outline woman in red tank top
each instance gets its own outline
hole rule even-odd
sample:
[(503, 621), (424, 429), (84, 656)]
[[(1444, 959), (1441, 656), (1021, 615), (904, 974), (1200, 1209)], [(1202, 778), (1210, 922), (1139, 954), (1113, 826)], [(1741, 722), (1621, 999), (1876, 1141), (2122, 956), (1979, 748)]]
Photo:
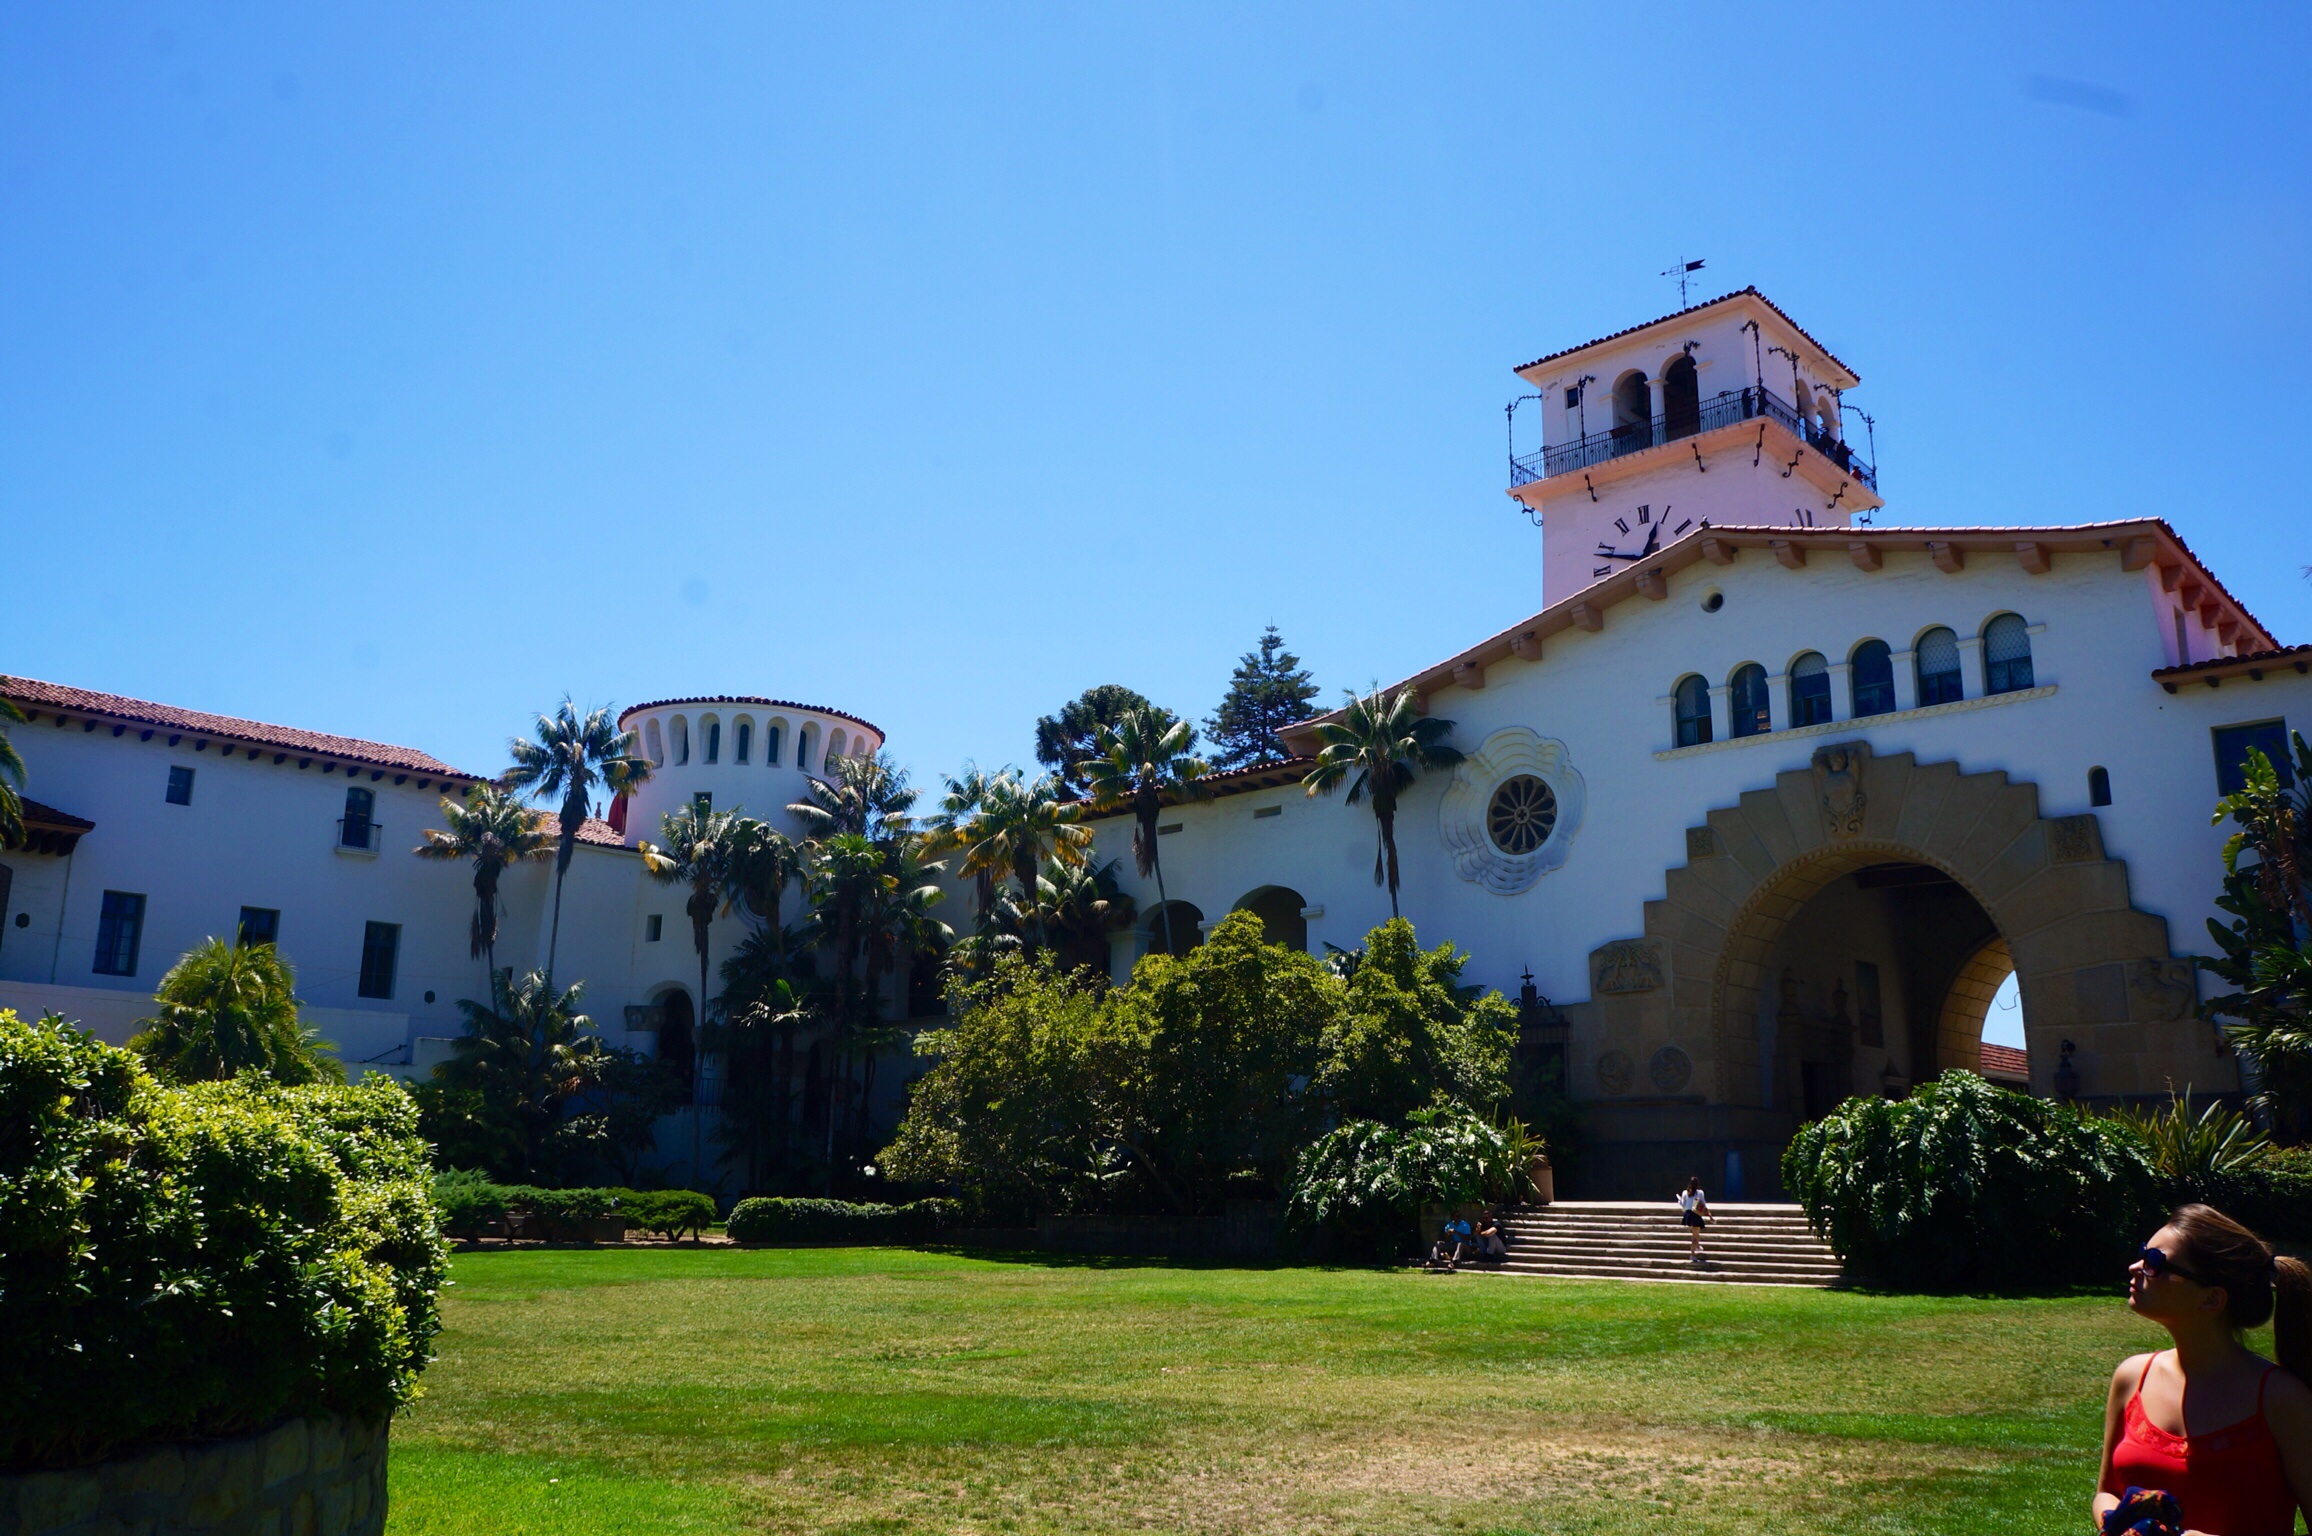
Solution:
[[(2181, 1508), (2181, 1531), (2209, 1536), (2292, 1536), (2298, 1508), (2312, 1506), (2312, 1271), (2293, 1258), (2279, 1258), (2252, 1232), (2207, 1206), (2190, 1204), (2154, 1236), (2128, 1271), (2130, 1310), (2168, 1330), (2175, 1347), (2125, 1361), (2113, 1375), (2107, 1406), (2101, 1481), (2093, 1508), (2103, 1530), (2156, 1532), (2179, 1527), (2128, 1525), (2138, 1511), (2112, 1516), (2132, 1488), (2165, 1490)], [(2274, 1322), (2277, 1366), (2248, 1350), (2241, 1335), (2269, 1318)]]

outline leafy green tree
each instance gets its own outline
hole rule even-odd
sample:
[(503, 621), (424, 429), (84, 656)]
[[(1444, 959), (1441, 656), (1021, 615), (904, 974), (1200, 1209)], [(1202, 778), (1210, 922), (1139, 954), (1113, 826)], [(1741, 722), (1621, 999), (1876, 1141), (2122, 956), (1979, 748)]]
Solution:
[(1080, 797), (1088, 792), (1080, 765), (1100, 752), (1097, 742), (1099, 730), (1119, 724), (1127, 714), (1154, 710), (1168, 724), (1178, 718), (1134, 690), (1115, 683), (1093, 686), (1052, 716), (1039, 717), (1035, 726), (1035, 760), (1054, 773), (1067, 795)]
[(589, 816), (594, 790), (601, 788), (613, 797), (638, 787), (650, 777), (653, 765), (640, 752), (637, 735), (619, 730), (608, 708), (596, 709), (581, 717), (567, 695), (552, 715), (539, 715), (532, 739), (513, 738), (509, 746), (514, 765), (501, 777), (504, 784), (542, 800), (560, 797), (554, 899), (545, 980), (550, 987), (555, 968), (563, 884), (575, 850), (578, 834)]
[(723, 1109), (714, 1134), (723, 1147), (720, 1162), (741, 1167), (748, 1192), (764, 1190), (787, 1163), (792, 1116), (791, 1087), (796, 1033), (816, 1028), (819, 1021), (806, 992), (787, 976), (769, 974), (772, 952), (760, 934), (752, 936), (722, 968), (726, 984), (721, 1001), (721, 1021), (705, 1032), (704, 1043), (721, 1054), (727, 1067)]
[(1220, 704), (1203, 729), (1214, 748), (1213, 766), (1222, 770), (1283, 761), (1292, 755), (1278, 734), (1285, 727), (1311, 717), (1319, 690), (1298, 657), (1287, 651), (1273, 623), (1264, 630), (1257, 651), (1243, 654)]
[(1126, 712), (1113, 726), (1101, 726), (1095, 740), (1096, 755), (1079, 765), (1095, 809), (1104, 812), (1127, 808), (1135, 817), (1134, 858), (1139, 874), (1157, 881), (1166, 952), (1176, 950), (1161, 867), (1158, 825), (1163, 804), (1204, 798), (1208, 790), (1201, 782), (1209, 766), (1192, 754), (1196, 734), (1190, 726), (1151, 708)]
[(2301, 733), (2291, 733), (2292, 784), (2282, 785), (2278, 768), (2259, 750), (2248, 753), (2242, 790), (2220, 801), (2213, 820), (2234, 822), (2237, 829), (2223, 846), (2224, 882), (2217, 906), (2232, 916), (2228, 925), (2210, 918), (2208, 928), (2221, 953), (2197, 962), (2235, 990), (2205, 1001), (2202, 1015), (2222, 1022), (2227, 1035), (2256, 1068), (2258, 1104), (2293, 1141), (2312, 1133), (2312, 900), (2306, 886), (2312, 875), (2312, 752)]
[(1521, 1200), (1531, 1189), (1525, 1170), (1533, 1149), (1520, 1124), (1493, 1125), (1457, 1104), (1416, 1111), (1402, 1128), (1363, 1118), (1337, 1126), (1310, 1143), (1296, 1159), (1287, 1205), (1287, 1217), (1296, 1227), (1338, 1223), (1353, 1235), (1390, 1245), (1417, 1234), (1414, 1224), (1422, 1204), (1455, 1205), (1478, 1199)]
[(1510, 1063), (1518, 1025), (1515, 1007), (1497, 993), (1462, 986), (1459, 978), (1468, 957), (1449, 943), (1423, 952), (1410, 922), (1396, 917), (1370, 933), (1347, 985), (1344, 1003), (1324, 1033), (1314, 1084), (1340, 1120), (1369, 1119), (1401, 1125), (1414, 1111), (1456, 1101), (1478, 1111), (1488, 1111), (1508, 1097)]
[(157, 1012), (128, 1044), (157, 1076), (175, 1083), (232, 1078), (244, 1071), (256, 1071), (288, 1085), (343, 1080), (343, 1070), (319, 1036), (301, 1023), (293, 969), (270, 944), (239, 946), (212, 936), (182, 957), (164, 976), (156, 993)]
[(467, 1032), (455, 1041), (451, 1058), (435, 1067), (432, 1081), (417, 1088), (425, 1133), (445, 1165), (485, 1168), (504, 1182), (549, 1182), (578, 1159), (591, 1137), (585, 1127), (573, 1134), (566, 1129), (567, 1116), (600, 1088), (613, 1056), (581, 1009), (582, 982), (557, 992), (541, 972), (530, 972), (517, 981), (510, 969), (493, 973), (491, 1002), (459, 1001)]
[(462, 804), (443, 796), (440, 802), (447, 830), (425, 829), (416, 855), (433, 860), (471, 860), (474, 870), (475, 908), (469, 928), (470, 957), (485, 960), (485, 974), (495, 974), (494, 949), (502, 905), (498, 894), (503, 873), (515, 864), (550, 856), (554, 844), (541, 823), (541, 817), (500, 786), (480, 782), (470, 788)]
[(1379, 831), (1373, 883), (1387, 886), (1393, 917), (1397, 915), (1400, 874), (1394, 827), (1399, 797), (1414, 784), (1419, 772), (1447, 768), (1461, 761), (1464, 754), (1449, 744), (1454, 722), (1421, 715), (1416, 691), (1408, 686), (1392, 696), (1378, 690), (1362, 697), (1351, 693), (1338, 718), (1316, 727), (1322, 746), (1315, 766), (1302, 781), (1310, 797), (1348, 785), (1347, 803), (1352, 806), (1369, 798)]
[(27, 779), (26, 765), (9, 738), (6, 725), (25, 723), (26, 717), (18, 706), (4, 698), (0, 698), (0, 849), (21, 846), (25, 836), (22, 791)]
[(646, 871), (660, 884), (688, 886), (684, 910), (689, 919), (700, 975), (699, 997), (703, 1024), (707, 1005), (712, 923), (719, 912), (728, 912), (741, 894), (734, 877), (741, 864), (760, 843), (756, 824), (736, 807), (722, 812), (708, 809), (703, 802), (695, 801), (662, 816), (663, 847), (643, 840), (639, 847)]

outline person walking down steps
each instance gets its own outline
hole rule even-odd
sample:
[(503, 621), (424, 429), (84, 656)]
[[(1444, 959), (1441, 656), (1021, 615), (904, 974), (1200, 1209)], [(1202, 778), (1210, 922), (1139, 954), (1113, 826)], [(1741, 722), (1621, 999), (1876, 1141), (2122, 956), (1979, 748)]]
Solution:
[(1690, 1263), (1698, 1267), (1705, 1264), (1702, 1242), (1704, 1228), (1711, 1218), (1705, 1193), (1697, 1176), (1690, 1176), (1688, 1186), (1676, 1196), (1682, 1224), (1688, 1229), (1690, 1240)]

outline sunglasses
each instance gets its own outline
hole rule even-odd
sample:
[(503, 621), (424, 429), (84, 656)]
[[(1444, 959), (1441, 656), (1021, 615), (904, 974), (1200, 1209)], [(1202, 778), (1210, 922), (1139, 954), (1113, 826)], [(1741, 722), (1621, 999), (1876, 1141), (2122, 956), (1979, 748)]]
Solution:
[(2196, 1284), (2206, 1284), (2197, 1274), (2177, 1263), (2162, 1249), (2147, 1245), (2139, 1250), (2138, 1260), (2149, 1275), (2156, 1277), (2171, 1272)]

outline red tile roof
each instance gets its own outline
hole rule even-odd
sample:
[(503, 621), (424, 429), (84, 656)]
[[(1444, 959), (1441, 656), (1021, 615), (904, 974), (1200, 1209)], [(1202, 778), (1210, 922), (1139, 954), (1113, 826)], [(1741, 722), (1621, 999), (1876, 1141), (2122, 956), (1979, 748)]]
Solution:
[(1982, 1074), (1987, 1077), (2001, 1077), (2028, 1080), (2028, 1052), (2005, 1045), (1984, 1042), (1980, 1045)]
[(32, 714), (46, 710), (61, 719), (77, 716), (95, 717), (182, 734), (262, 746), (285, 752), (359, 763), (368, 766), (467, 782), (478, 779), (415, 749), (206, 713), (16, 676), (0, 675), (0, 693)]
[(871, 722), (848, 712), (821, 705), (757, 696), (716, 695), (656, 700), (630, 706), (619, 715), (619, 723), (622, 727), (627, 719), (643, 711), (669, 707), (711, 705), (748, 705), (757, 707), (802, 710), (848, 720), (873, 732), (880, 738), (885, 737), (882, 729)]
[(2155, 670), (2151, 676), (2164, 684), (2169, 692), (2175, 692), (2178, 682), (2186, 680), (2205, 681), (2212, 687), (2223, 678), (2245, 675), (2260, 681), (2264, 672), (2286, 669), (2301, 674), (2312, 670), (2312, 644), (2269, 649), (2228, 657), (2221, 657)]
[(1827, 360), (1859, 384), (1861, 377), (1754, 286), (1741, 289), (1580, 344), (1551, 353), (1519, 366), (1513, 372), (1519, 373), (1687, 315), (1744, 297), (1753, 298), (1779, 317), (1810, 344), (1820, 351)]
[[(616, 847), (628, 846), (622, 835), (601, 818), (589, 817), (580, 827), (576, 840), (581, 844)], [(558, 814), (544, 810), (540, 815), (553, 824), (550, 829), (555, 835), (559, 835)]]
[[(1313, 756), (1292, 756), (1280, 761), (1253, 765), (1207, 774), (1199, 781), (1215, 798), (1299, 782), (1316, 763)], [(1127, 806), (1101, 813), (1087, 808), (1083, 818), (1087, 821), (1103, 820), (1132, 814)], [(1180, 803), (1176, 796), (1167, 795), (1162, 802), (1168, 806)]]

